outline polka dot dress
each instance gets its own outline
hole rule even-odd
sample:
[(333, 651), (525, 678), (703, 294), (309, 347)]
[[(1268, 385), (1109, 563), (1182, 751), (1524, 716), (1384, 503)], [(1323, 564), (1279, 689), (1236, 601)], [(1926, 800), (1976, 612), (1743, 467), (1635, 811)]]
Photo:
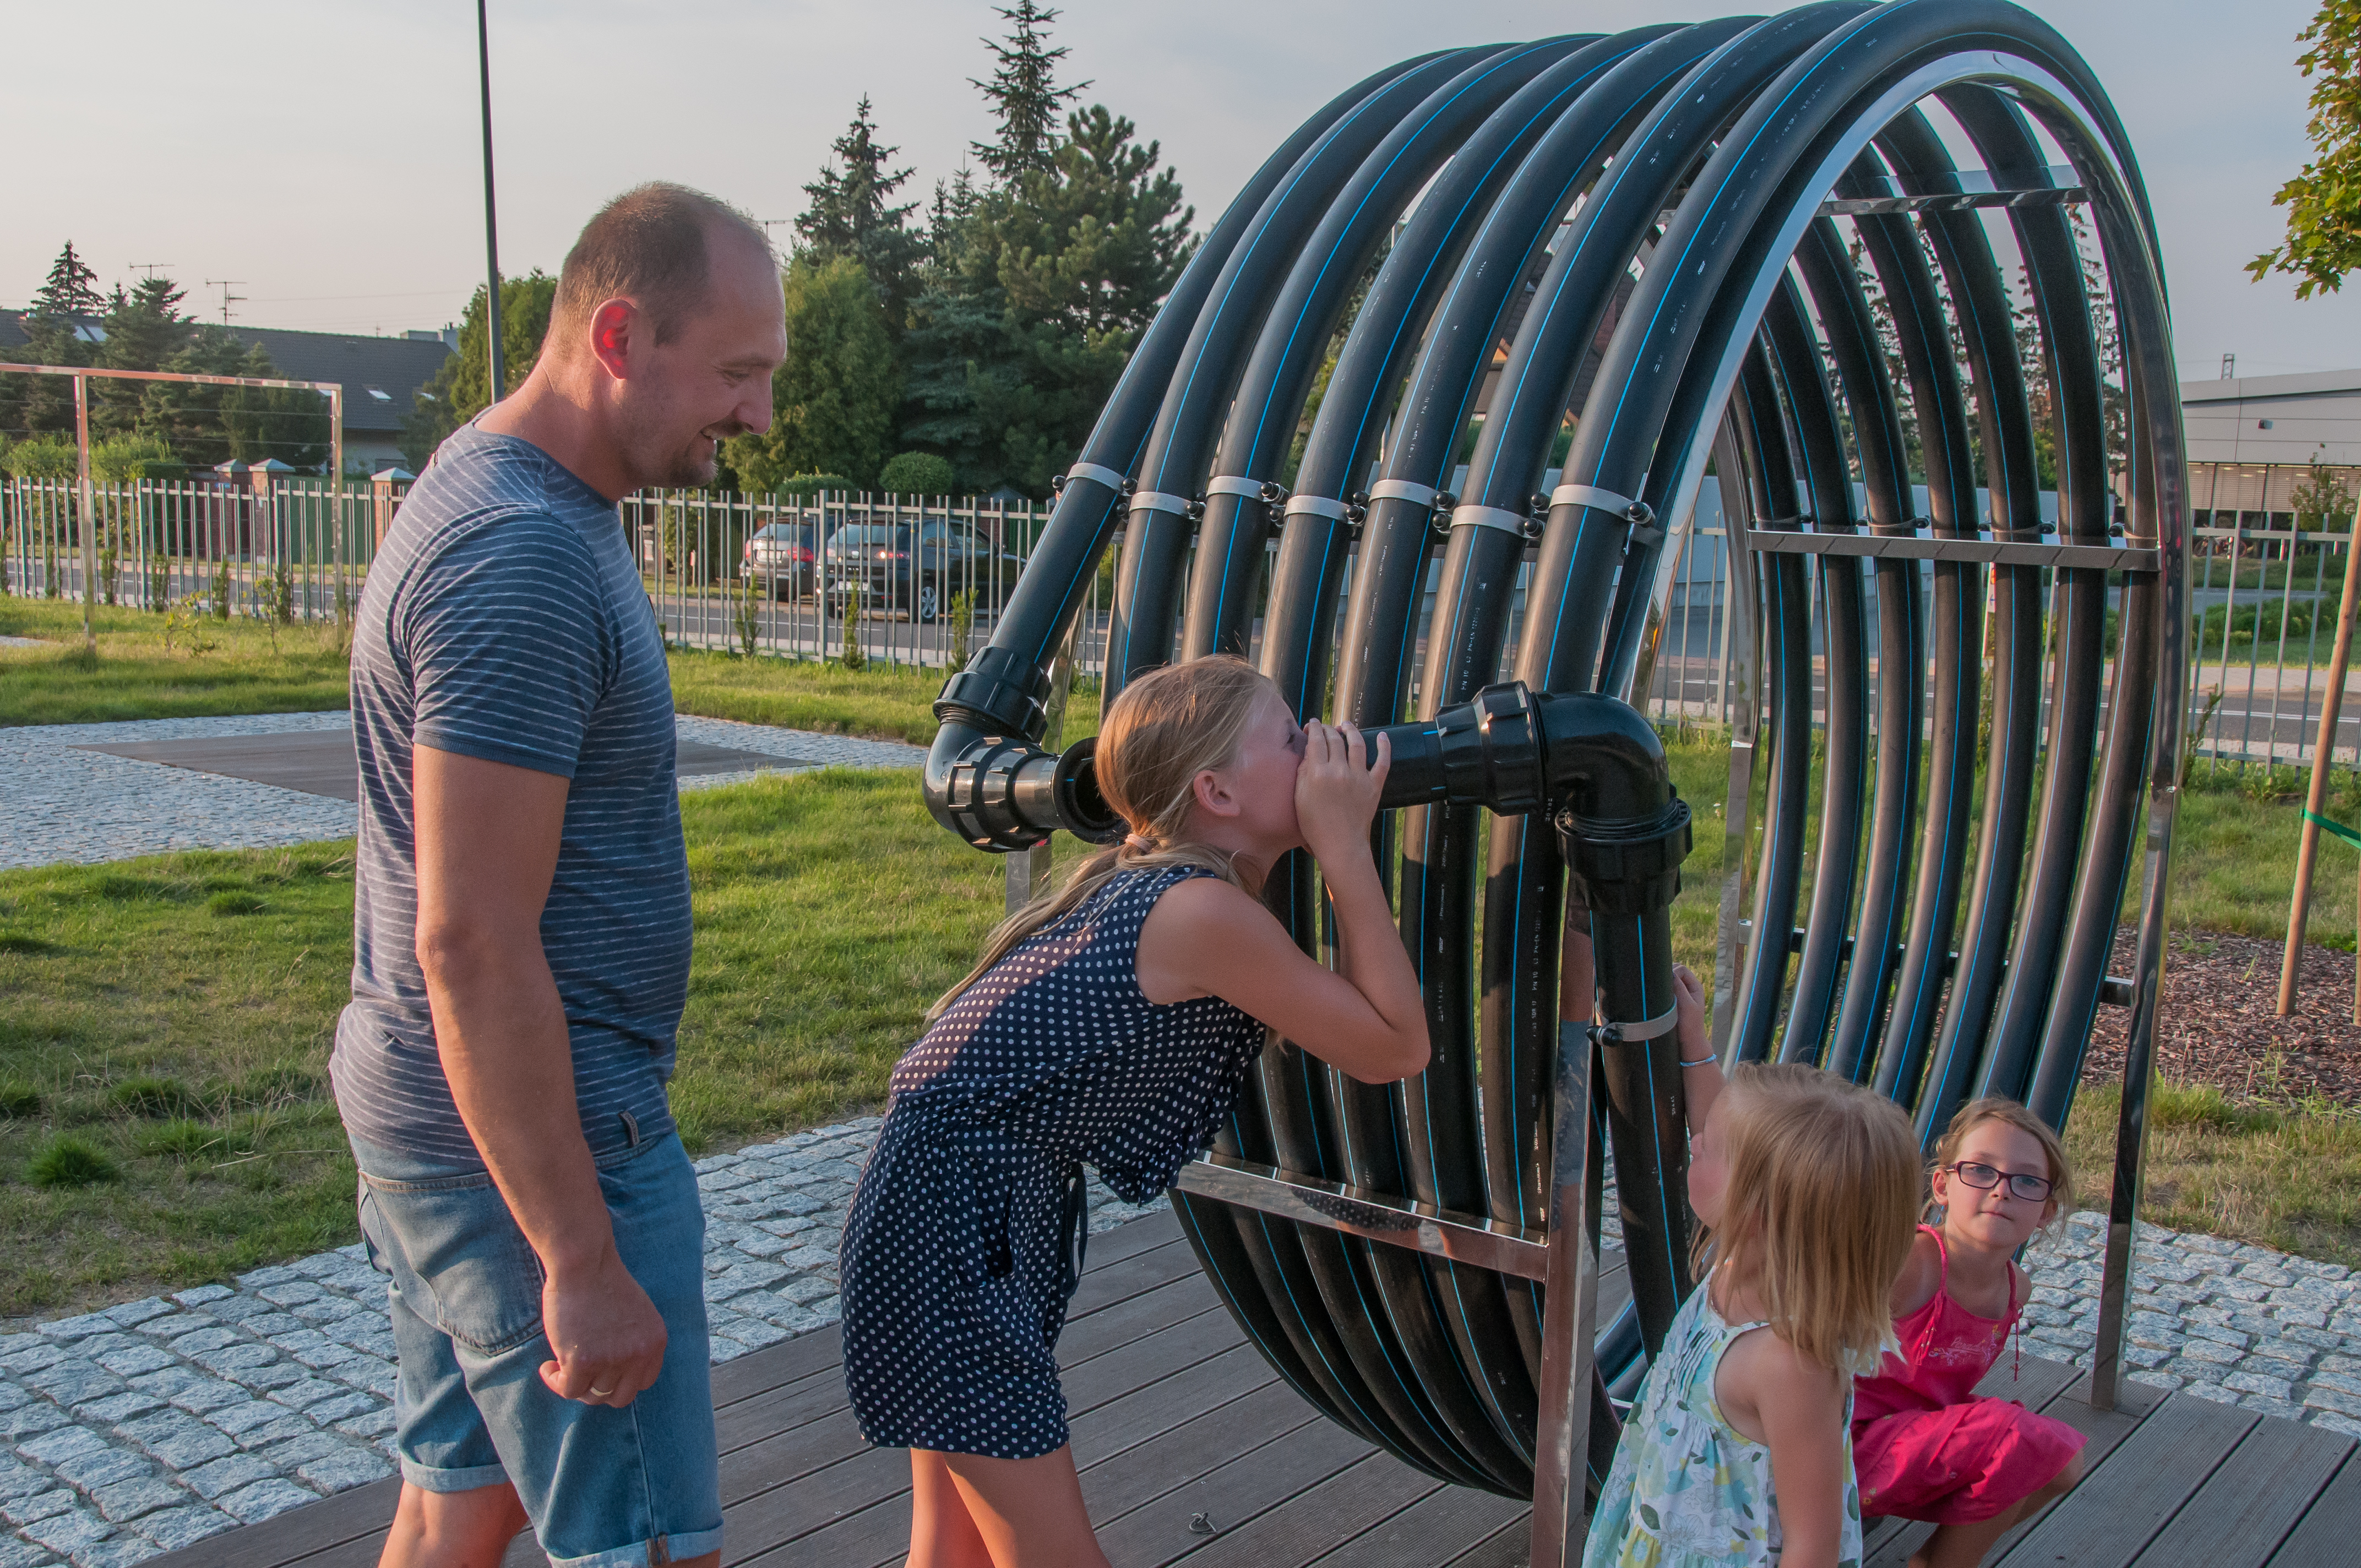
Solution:
[(848, 1214), (840, 1261), (845, 1376), (851, 1408), (871, 1443), (1013, 1459), (1031, 1458), (1064, 1447), (1069, 1436), (1054, 1349), (1081, 1266), (1082, 1166), (1091, 1165), (1125, 1201), (1141, 1203), (1169, 1187), (1182, 1164), (1209, 1146), (1264, 1041), (1262, 1025), (1217, 997), (1156, 1005), (1137, 987), (1135, 959), (1142, 926), (1161, 894), (1201, 870), (1161, 868), (1119, 872), (1075, 910), (1019, 945), (959, 998), (894, 1071), (892, 1104)]

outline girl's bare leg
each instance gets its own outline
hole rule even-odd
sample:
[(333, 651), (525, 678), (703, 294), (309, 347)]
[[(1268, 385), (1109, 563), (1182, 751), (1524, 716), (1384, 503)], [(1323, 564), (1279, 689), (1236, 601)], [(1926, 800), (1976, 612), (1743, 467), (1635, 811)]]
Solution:
[[(1062, 1448), (1052, 1453), (1020, 1462), (961, 1454), (914, 1453), (914, 1534), (909, 1568), (1110, 1568), (1092, 1530), (1070, 1449)], [(936, 1541), (965, 1550), (981, 1549), (976, 1555), (919, 1556), (921, 1524), (932, 1518)], [(949, 1479), (949, 1492), (929, 1509), (925, 1498), (929, 1464)], [(957, 1534), (963, 1520), (966, 1535)]]
[(911, 1453), (913, 1482), (913, 1521), (907, 1568), (994, 1568), (994, 1560), (952, 1477), (943, 1453), (915, 1449)]

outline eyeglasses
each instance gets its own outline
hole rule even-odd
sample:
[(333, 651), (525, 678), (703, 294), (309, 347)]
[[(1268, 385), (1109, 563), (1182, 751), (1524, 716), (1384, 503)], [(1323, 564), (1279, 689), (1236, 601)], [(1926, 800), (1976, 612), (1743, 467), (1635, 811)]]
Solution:
[(1971, 1188), (1990, 1191), (2005, 1179), (2011, 1196), (2029, 1201), (2046, 1201), (2054, 1190), (2055, 1183), (2048, 1178), (2027, 1174), (2004, 1172), (1989, 1165), (1978, 1162), (1960, 1162), (1943, 1168)]

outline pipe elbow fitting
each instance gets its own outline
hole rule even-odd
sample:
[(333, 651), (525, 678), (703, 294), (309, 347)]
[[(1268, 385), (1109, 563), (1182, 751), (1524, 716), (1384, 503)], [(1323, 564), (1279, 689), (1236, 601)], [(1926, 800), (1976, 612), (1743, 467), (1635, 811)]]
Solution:
[(1031, 849), (1060, 828), (1091, 843), (1113, 843), (1123, 837), (1123, 824), (1098, 792), (1093, 763), (1096, 738), (1081, 740), (1061, 754), (1052, 754), (1027, 738), (984, 733), (954, 718), (942, 725), (924, 768), (924, 793), (930, 812), (940, 824), (980, 850), (999, 854)]
[(1680, 889), (1680, 867), (1693, 845), (1690, 810), (1673, 784), (1660, 735), (1636, 708), (1598, 693), (1575, 693), (1545, 696), (1543, 726), (1550, 751), (1554, 817), (1564, 859), (1589, 908), (1624, 915), (1648, 915), (1667, 907)]

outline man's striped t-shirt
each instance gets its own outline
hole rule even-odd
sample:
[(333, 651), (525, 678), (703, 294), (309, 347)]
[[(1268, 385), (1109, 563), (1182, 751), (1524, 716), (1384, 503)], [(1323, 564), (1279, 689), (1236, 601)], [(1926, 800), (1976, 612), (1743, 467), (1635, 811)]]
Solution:
[(361, 781), (352, 1002), (340, 1018), (331, 1075), (346, 1126), (370, 1144), (453, 1164), (482, 1165), (444, 1076), (415, 944), (417, 910), (411, 765), (416, 745), (569, 778), (559, 855), (539, 931), (571, 1035), (575, 1099), (594, 1156), (670, 1130), (666, 1093), (691, 959), (689, 890), (675, 781), (674, 710), (662, 637), (613, 505), (531, 443), (467, 427), (448, 437), (401, 510), (371, 567), (359, 609), (351, 663), (352, 713)]

